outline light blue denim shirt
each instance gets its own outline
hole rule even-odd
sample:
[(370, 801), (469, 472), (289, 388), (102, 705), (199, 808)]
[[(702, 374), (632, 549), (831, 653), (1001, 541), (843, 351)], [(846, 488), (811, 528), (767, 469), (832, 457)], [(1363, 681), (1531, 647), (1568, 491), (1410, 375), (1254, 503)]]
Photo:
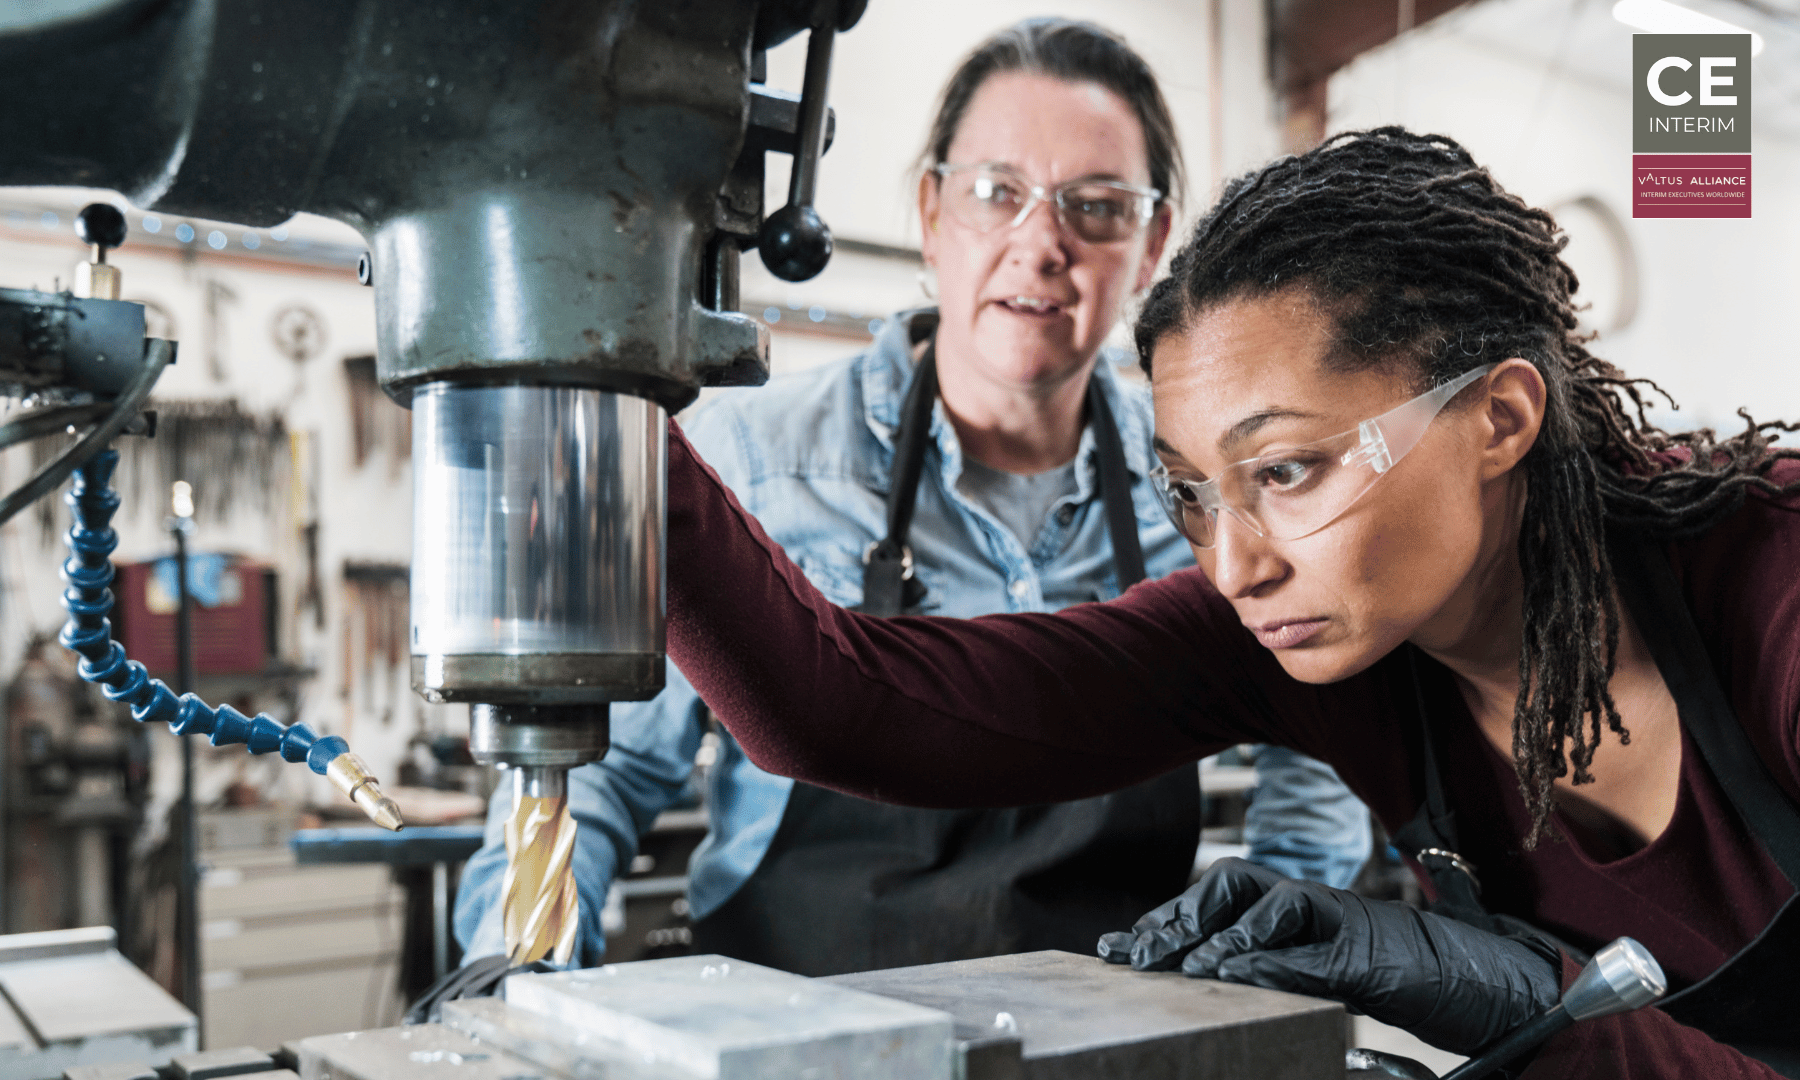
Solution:
[[(913, 369), (909, 327), (921, 310), (890, 318), (868, 349), (844, 361), (778, 378), (762, 388), (721, 392), (683, 425), (686, 436), (821, 591), (840, 606), (862, 602), (863, 551), (885, 534), (885, 504), (903, 398)], [(1083, 432), (1076, 457), (1076, 492), (1056, 503), (1037, 535), (1024, 543), (987, 511), (957, 492), (963, 454), (940, 402), (933, 414), (931, 437), (910, 537), (917, 576), (928, 589), (920, 613), (965, 617), (1001, 612), (1045, 611), (1115, 596), (1119, 590), (1098, 482), (1097, 451), (1091, 428)], [(652, 701), (611, 706), (612, 747), (603, 761), (571, 771), (569, 804), (579, 827), (574, 859), (582, 910), (581, 963), (596, 963), (605, 950), (600, 915), (610, 884), (636, 856), (639, 836), (682, 794), (706, 727), (706, 706), (671, 662), (665, 690)], [(759, 866), (779, 825), (793, 782), (758, 769), (728, 736), (708, 777), (709, 834), (690, 861), (688, 901), (692, 918), (702, 919), (728, 900)], [(1150, 487), (1152, 421), (1148, 393), (1117, 378), (1110, 354), (1098, 363), (1099, 385), (1108, 397), (1122, 440), (1148, 575), (1156, 578), (1192, 563), (1190, 551), (1166, 519)], [(455, 914), (456, 931), (469, 959), (504, 951), (499, 911), (505, 860), (501, 827), (510, 810), (509, 788), (503, 784), (490, 807), (486, 844), (464, 869)]]

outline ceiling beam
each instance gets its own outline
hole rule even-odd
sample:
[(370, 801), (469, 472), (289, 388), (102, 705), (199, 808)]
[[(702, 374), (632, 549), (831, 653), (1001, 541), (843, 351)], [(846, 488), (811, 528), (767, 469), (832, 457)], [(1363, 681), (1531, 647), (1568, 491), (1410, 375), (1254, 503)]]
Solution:
[(1323, 139), (1325, 128), (1326, 86), (1330, 76), (1360, 54), (1395, 39), (1402, 32), (1412, 29), (1472, 0), (1269, 0), (1271, 81), (1281, 108), (1284, 143), (1290, 152), (1305, 150)]

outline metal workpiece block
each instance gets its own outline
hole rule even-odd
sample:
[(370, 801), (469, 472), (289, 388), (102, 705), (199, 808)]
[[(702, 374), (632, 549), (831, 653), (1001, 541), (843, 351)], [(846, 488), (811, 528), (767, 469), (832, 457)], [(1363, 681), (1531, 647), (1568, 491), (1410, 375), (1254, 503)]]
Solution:
[(568, 1080), (563, 1076), (439, 1024), (418, 1025), (311, 1037), (298, 1042), (299, 1074), (303, 1080), (485, 1080)]
[(143, 1063), (112, 1063), (71, 1067), (62, 1072), (62, 1080), (159, 1080), (159, 1076), (155, 1068)]
[(471, 1037), (481, 1043), (532, 1062), (573, 1080), (666, 1080), (683, 1075), (643, 1064), (640, 1055), (628, 1055), (622, 1048), (605, 1046), (585, 1032), (547, 1016), (508, 1004), (501, 999), (488, 997), (445, 1002), (442, 1007), (442, 1023)]
[(43, 1080), (73, 1068), (119, 1063), (166, 1064), (172, 1056), (196, 1049), (196, 1018), (113, 948), (113, 932), (105, 927), (0, 937), (0, 1080)]
[[(1107, 1080), (1146, 1077), (1174, 1080), (1343, 1080), (1345, 1044), (1344, 1009), (1334, 1002), (1216, 981), (1189, 979), (1177, 973), (1144, 973), (1069, 953), (1046, 951), (949, 963), (836, 976), (822, 981), (943, 1010), (955, 1017), (968, 1080), (996, 1080), (1016, 1076), (1032, 1080)], [(1016, 1065), (1009, 1062), (1002, 1037), (1017, 1034), (1021, 1057)]]
[(637, 962), (554, 974), (512, 976), (503, 985), (508, 1004), (541, 1014), (587, 1035), (598, 1054), (633, 1057), (644, 1066), (699, 1080), (760, 1080), (777, 1077), (807, 1080), (949, 1080), (952, 1070), (952, 1020), (945, 1012), (714, 955)]
[(24, 961), (107, 953), (116, 947), (116, 933), (110, 926), (100, 926), (7, 935), (0, 938), (0, 965)]
[(248, 1046), (205, 1051), (175, 1056), (171, 1062), (176, 1080), (213, 1080), (246, 1074), (267, 1073), (277, 1068), (270, 1055)]
[(954, 1049), (953, 1072), (955, 1080), (1024, 1080), (1025, 1074), (1021, 1041), (1016, 1034), (992, 1028), (980, 1029), (971, 1024), (959, 1022), (956, 1026), (956, 1040)]
[(300, 1069), (301, 1052), (299, 1047), (304, 1038), (296, 1038), (284, 1042), (272, 1055), (280, 1067), (299, 1073)]

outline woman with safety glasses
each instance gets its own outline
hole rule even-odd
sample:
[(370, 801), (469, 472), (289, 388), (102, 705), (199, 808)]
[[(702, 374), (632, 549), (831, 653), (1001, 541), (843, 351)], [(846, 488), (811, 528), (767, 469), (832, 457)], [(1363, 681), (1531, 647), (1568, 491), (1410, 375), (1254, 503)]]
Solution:
[(1335, 765), (1418, 864), (1437, 900), (1432, 914), (1220, 863), (1187, 893), (1100, 943), (1108, 960), (1330, 996), (1450, 1050), (1471, 1054), (1554, 1005), (1582, 952), (1629, 934), (1657, 956), (1672, 985), (1662, 1006), (1579, 1024), (1543, 1046), (1527, 1076), (1800, 1076), (1792, 977), (1800, 950), (1800, 606), (1800, 467), (1755, 424), (1733, 438), (1658, 430), (1640, 412), (1640, 386), (1584, 348), (1556, 222), (1507, 193), (1453, 141), (1390, 128), (1346, 135), (1233, 182), (1152, 291), (1136, 328), (1139, 356), (1152, 378), (1164, 500), (1201, 564), (1112, 601), (1047, 615), (873, 621), (832, 607), (807, 587), (680, 441), (671, 445), (670, 651), (746, 748), (768, 768), (888, 799), (931, 805), (1066, 798), (1126, 785), (1237, 740), (1289, 744)]

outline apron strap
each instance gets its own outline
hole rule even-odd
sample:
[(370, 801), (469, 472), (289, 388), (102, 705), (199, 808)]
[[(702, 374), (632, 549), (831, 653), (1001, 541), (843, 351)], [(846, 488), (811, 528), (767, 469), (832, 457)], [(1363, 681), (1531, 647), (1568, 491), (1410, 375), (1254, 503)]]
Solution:
[(1475, 867), (1462, 856), (1454, 811), (1449, 808), (1423, 690), (1416, 647), (1406, 646), (1422, 746), (1425, 799), (1414, 818), (1393, 835), (1394, 844), (1420, 864), (1426, 872), (1437, 895), (1432, 911), (1484, 929), (1493, 929), (1493, 919), (1479, 898), (1481, 890)]
[[(887, 535), (865, 551), (862, 613), (895, 616), (923, 601), (927, 589), (916, 579), (908, 538), (929, 439), (933, 407), (938, 395), (934, 340), (926, 346), (904, 398), (901, 421), (896, 438), (895, 463), (887, 499)], [(1122, 441), (1097, 373), (1090, 383), (1086, 399), (1095, 434), (1101, 494), (1121, 593), (1147, 577)]]
[(914, 575), (912, 554), (907, 542), (929, 438), (933, 407), (938, 395), (934, 337), (917, 365), (902, 406), (901, 422), (896, 437), (895, 461), (887, 501), (887, 535), (864, 553), (864, 592), (861, 612), (882, 616), (895, 616), (923, 601), (926, 590)]
[(1131, 494), (1131, 484), (1122, 443), (1111, 409), (1096, 373), (1087, 393), (1089, 416), (1095, 432), (1100, 484), (1120, 593), (1146, 578), (1146, 566), (1139, 537), (1137, 517)]
[(1420, 729), (1426, 798), (1413, 819), (1391, 836), (1393, 843), (1424, 869), (1437, 896), (1430, 911), (1503, 937), (1538, 940), (1564, 952), (1580, 964), (1586, 964), (1591, 955), (1575, 945), (1516, 916), (1490, 913), (1481, 899), (1481, 887), (1476, 867), (1461, 855), (1455, 812), (1449, 808), (1423, 688), (1417, 648), (1406, 646)]
[(1609, 544), (1617, 585), (1676, 704), (1681, 723), (1693, 738), (1711, 772), (1752, 834), (1758, 838), (1789, 882), (1800, 887), (1800, 812), (1774, 779), (1748, 739), (1723, 690), (1665, 551), (1656, 545), (1615, 535)]

